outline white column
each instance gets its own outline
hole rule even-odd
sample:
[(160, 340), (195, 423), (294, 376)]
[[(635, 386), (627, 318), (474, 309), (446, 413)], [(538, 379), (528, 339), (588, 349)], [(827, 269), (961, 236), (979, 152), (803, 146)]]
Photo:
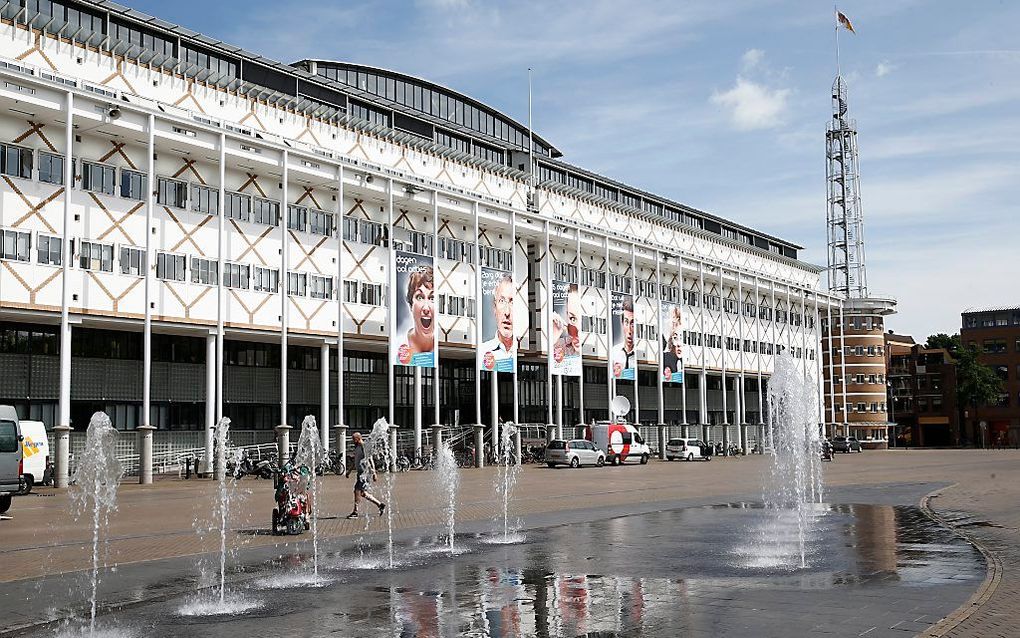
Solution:
[[(440, 391), (440, 381), (441, 377), (440, 370), (440, 348), (437, 336), (433, 375), (433, 423), (440, 424), (441, 420)], [(433, 191), (433, 262), (436, 267), (438, 266), (438, 252), (439, 238), (438, 234), (439, 222), (438, 192)], [(420, 428), (415, 430), (415, 441), (416, 449), (420, 447), (421, 439), (422, 434)]]
[(154, 115), (150, 114), (147, 123), (147, 191), (145, 201), (145, 231), (144, 300), (143, 353), (143, 379), (142, 414), (140, 420), (140, 426), (150, 426), (151, 414), (151, 314), (152, 289), (149, 263), (151, 263), (153, 198), (152, 193), (155, 185), (154, 158), (155, 149), (154, 142)]
[[(658, 406), (658, 424), (665, 424), (664, 388), (662, 372), (664, 364), (662, 339), (663, 335), (662, 312), (662, 296), (661, 264), (662, 256), (657, 250), (655, 254), (656, 268), (656, 289), (654, 309), (655, 315), (655, 324), (657, 328), (655, 346), (657, 353), (658, 370), (656, 370)], [(665, 452), (660, 451), (660, 458)]]
[(224, 410), (223, 384), (224, 368), (225, 312), (225, 294), (224, 281), (226, 252), (225, 247), (225, 234), (226, 230), (225, 203), (226, 158), (225, 151), (226, 141), (225, 134), (221, 134), (219, 142), (219, 180), (218, 203), (218, 243), (217, 326), (214, 361), (216, 370), (215, 403), (215, 413), (217, 422), (222, 419)]
[(499, 402), (498, 379), (498, 373), (494, 367), (490, 375), (490, 410), (491, 432), (491, 442), (493, 453), (498, 455), (500, 443)]
[(831, 300), (826, 306), (827, 316), (828, 354), (829, 358), (828, 371), (830, 410), (832, 431), (828, 432), (830, 436), (835, 436), (836, 412), (836, 398), (834, 374), (835, 372), (835, 356), (832, 337), (833, 332)]
[(563, 418), (563, 375), (556, 375), (556, 387), (557, 397), (556, 401), (557, 407), (557, 414), (556, 418), (558, 438), (563, 438), (563, 429), (564, 425)]
[[(584, 401), (584, 362), (583, 345), (579, 353), (580, 359), (580, 375), (578, 378), (578, 417), (577, 422), (571, 425), (585, 424)], [(583, 311), (583, 292), (581, 288), (581, 282), (580, 273), (583, 267), (583, 262), (581, 252), (581, 229), (575, 229), (577, 264), (577, 276), (578, 294), (582, 301), (582, 313)]]
[(722, 425), (723, 443), (725, 447), (728, 443), (729, 429), (727, 383), (727, 341), (729, 337), (728, 320), (726, 317), (725, 302), (726, 294), (725, 296), (723, 280), (724, 275), (721, 263), (719, 266), (719, 294), (721, 302), (720, 315), (720, 325), (722, 329), (721, 342), (722, 349), (721, 364), (722, 413)]
[[(476, 201), (473, 205), (474, 229), (474, 237), (473, 246), (475, 261), (474, 276), (475, 313), (474, 323), (475, 331), (475, 362), (474, 369), (475, 411), (475, 419), (477, 424), (483, 424), (483, 418), (481, 412), (481, 373), (482, 365), (481, 351), (482, 315), (485, 310), (482, 306), (481, 274), (482, 260), (479, 243), (479, 205)], [(480, 448), (477, 453), (483, 454)]]
[(757, 425), (763, 424), (763, 398), (762, 373), (762, 333), (759, 284), (759, 280), (756, 275), (754, 278), (754, 294), (756, 318), (755, 319), (755, 334), (756, 342), (755, 349), (756, 353), (755, 357), (756, 361), (758, 387), (758, 418)]
[[(346, 209), (344, 202), (344, 169), (341, 165), (338, 169), (337, 222), (336, 230), (337, 250), (337, 317), (336, 321), (338, 353), (338, 363), (336, 372), (337, 382), (337, 402), (338, 416), (336, 426), (344, 424), (344, 315), (344, 296), (346, 291), (344, 283), (344, 248), (343, 244), (344, 224)], [(340, 434), (346, 432), (337, 426), (337, 447), (342, 461), (346, 450), (345, 437)]]
[(72, 257), (71, 244), (73, 235), (71, 227), (71, 193), (73, 185), (73, 173), (72, 169), (74, 132), (73, 93), (69, 91), (66, 95), (65, 151), (63, 171), (63, 202), (61, 278), (61, 297), (59, 383), (59, 412), (58, 423), (55, 427), (57, 448), (54, 483), (57, 488), (67, 487), (69, 478), (70, 390), (71, 380), (71, 330), (68, 307), (69, 297), (69, 264)]
[[(393, 179), (388, 179), (387, 184), (387, 205), (389, 245), (388, 250), (388, 289), (389, 304), (387, 315), (388, 334), (387, 357), (388, 389), (388, 421), (391, 426), (395, 424), (395, 354), (392, 346), (396, 330), (396, 315), (397, 301), (396, 278), (396, 251), (394, 237)], [(438, 454), (438, 448), (434, 449)]]
[[(288, 150), (283, 150), (282, 155), (282, 199), (279, 219), (281, 243), (280, 294), (281, 302), (281, 359), (280, 394), (281, 414), (280, 425), (287, 425), (287, 369), (289, 299), (288, 294), (289, 241), (287, 224), (289, 211), (288, 206)], [(285, 451), (280, 454), (280, 463), (285, 462), (286, 456)]]
[(612, 402), (615, 397), (615, 380), (613, 375), (612, 354), (613, 337), (612, 320), (612, 295), (611, 280), (612, 268), (610, 260), (609, 240), (608, 236), (603, 236), (606, 272), (604, 273), (606, 309), (606, 341), (607, 347), (606, 356), (607, 378), (607, 411), (610, 422), (614, 420)]
[(699, 301), (699, 328), (701, 335), (701, 367), (699, 385), (699, 422), (702, 432), (698, 435), (703, 438), (708, 426), (707, 393), (707, 348), (705, 331), (706, 297), (704, 285), (704, 261), (698, 261), (698, 269), (699, 285), (698, 289)]
[(816, 380), (818, 389), (819, 411), (821, 434), (826, 436), (825, 427), (824, 386), (824, 376), (822, 368), (822, 345), (820, 327), (820, 311), (818, 307), (818, 303), (820, 294), (815, 291), (813, 313), (814, 329), (812, 335), (812, 340), (815, 347), (816, 359)]
[[(690, 345), (685, 343), (683, 369), (684, 375), (682, 385), (681, 400), (682, 398), (682, 436), (688, 437), (687, 418), (687, 375), (686, 362), (689, 351), (687, 346)], [(685, 305), (684, 294), (685, 289), (684, 278), (684, 261), (682, 255), (678, 255), (678, 267), (680, 283), (680, 302)], [(687, 319), (683, 318), (685, 328)], [(683, 311), (686, 316), (686, 309)]]
[(205, 435), (204, 444), (205, 450), (202, 463), (198, 471), (203, 474), (209, 474), (213, 472), (214, 452), (214, 434), (217, 421), (217, 413), (216, 409), (217, 403), (217, 345), (218, 335), (211, 332), (206, 336), (206, 402)]
[(634, 325), (631, 326), (634, 333), (634, 377), (633, 381), (634, 409), (634, 425), (639, 428), (641, 422), (640, 415), (639, 376), (640, 369), (637, 348), (636, 321), (637, 323), (637, 294), (636, 283), (637, 279), (636, 268), (635, 244), (631, 243), (631, 295), (634, 307)]
[(545, 220), (544, 229), (545, 252), (543, 257), (545, 261), (543, 271), (543, 291), (545, 299), (544, 330), (547, 369), (546, 378), (547, 425), (551, 428), (554, 424), (553, 405), (553, 380), (552, 369), (553, 365), (552, 320), (552, 277), (553, 263), (550, 240), (550, 222)]
[(330, 402), (330, 348), (328, 343), (324, 340), (320, 347), (320, 384), (321, 390), (320, 403), (319, 432), (321, 444), (321, 449), (323, 453), (328, 453), (329, 449), (329, 424)]
[(416, 448), (420, 447), (420, 443), (422, 428), (422, 401), (423, 395), (421, 390), (422, 386), (422, 372), (421, 368), (416, 366), (414, 369), (414, 386), (413, 419), (414, 437)]
[[(519, 350), (515, 356), (512, 377), (512, 385), (513, 389), (512, 394), (513, 406), (512, 417), (515, 425), (519, 425), (519, 388), (518, 384)], [(511, 222), (511, 230), (510, 234), (511, 244), (511, 270), (515, 288), (514, 292), (515, 298), (517, 293), (516, 268), (516, 214), (512, 209), (509, 213)], [(476, 316), (479, 312), (479, 307), (480, 299), (476, 298)], [(519, 429), (515, 440), (520, 441), (520, 433)], [(520, 463), (520, 453), (517, 456), (517, 462)], [(519, 339), (515, 331), (514, 339)]]

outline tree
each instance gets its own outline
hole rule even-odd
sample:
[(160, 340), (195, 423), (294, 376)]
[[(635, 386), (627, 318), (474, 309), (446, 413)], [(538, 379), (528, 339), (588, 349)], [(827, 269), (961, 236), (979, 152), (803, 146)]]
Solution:
[(955, 353), (959, 349), (961, 344), (959, 335), (949, 335), (945, 333), (937, 333), (928, 337), (924, 347), (927, 349), (946, 349), (951, 353)]

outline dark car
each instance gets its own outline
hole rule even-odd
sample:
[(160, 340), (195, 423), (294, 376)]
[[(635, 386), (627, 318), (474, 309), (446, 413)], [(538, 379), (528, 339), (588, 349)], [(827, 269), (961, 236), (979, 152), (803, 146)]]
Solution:
[(847, 437), (839, 436), (833, 438), (832, 443), (833, 451), (836, 452), (848, 453), (855, 452), (862, 452), (863, 449), (859, 441), (854, 437)]

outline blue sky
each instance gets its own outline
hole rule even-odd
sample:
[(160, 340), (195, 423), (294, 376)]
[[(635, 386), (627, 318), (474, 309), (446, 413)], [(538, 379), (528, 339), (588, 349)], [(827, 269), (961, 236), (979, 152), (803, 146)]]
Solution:
[[(799, 243), (805, 260), (825, 264), (824, 129), (830, 115), (829, 92), (835, 72), (831, 3), (823, 1), (700, 1), (650, 0), (575, 2), (448, 0), (311, 2), (224, 1), (219, 2), (128, 0), (130, 6), (283, 62), (312, 58), (345, 60), (399, 70), (455, 88), (526, 122), (528, 66), (534, 67), (535, 129), (563, 151), (567, 161)], [(855, 24), (857, 35), (841, 32), (842, 72), (849, 82), (851, 115), (858, 120), (869, 283), (873, 293), (896, 297), (901, 308), (886, 325), (923, 341), (930, 332), (958, 332), (962, 308), (1020, 303), (1020, 49), (1014, 41), (1020, 3), (997, 1), (854, 0), (839, 5)]]

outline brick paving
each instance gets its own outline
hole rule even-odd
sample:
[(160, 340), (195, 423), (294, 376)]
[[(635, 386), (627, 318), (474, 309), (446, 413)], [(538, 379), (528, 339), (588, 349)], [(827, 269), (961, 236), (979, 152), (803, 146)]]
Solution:
[[(880, 500), (883, 484), (904, 483), (943, 485), (947, 488), (930, 503), (935, 511), (991, 552), (1000, 566), (997, 578), (985, 583), (962, 617), (927, 628), (938, 619), (920, 615), (906, 631), (951, 636), (1017, 636), (1020, 617), (1020, 550), (1016, 541), (1020, 522), (1020, 451), (939, 451), (909, 450), (841, 456), (826, 466), (826, 483), (835, 491), (869, 489)], [(569, 512), (600, 507), (646, 511), (657, 504), (720, 502), (757, 498), (766, 458), (717, 459), (709, 463), (662, 463), (609, 469), (551, 470), (541, 466), (525, 466), (514, 500), (514, 514), (525, 517), (569, 516)], [(112, 515), (107, 564), (125, 564), (206, 553), (215, 549), (219, 539), (198, 529), (194, 520), (207, 521), (216, 494), (213, 482), (165, 480), (151, 486), (123, 485), (119, 510)], [(90, 531), (69, 514), (67, 494), (45, 489), (39, 495), (16, 499), (12, 520), (0, 522), (0, 548), (5, 558), (0, 583), (87, 569)], [(238, 530), (235, 545), (246, 548), (266, 548), (292, 539), (264, 535), (272, 505), (272, 482), (247, 479), (240, 481), (232, 527)], [(443, 523), (431, 472), (397, 474), (393, 500), (396, 529), (436, 527)], [(339, 515), (320, 521), (320, 534), (327, 538), (353, 537), (381, 529), (378, 517), (353, 522), (342, 518), (350, 509), (351, 481), (326, 476), (321, 500), (325, 516)], [(458, 518), (462, 522), (484, 522), (497, 514), (491, 491), (496, 469), (463, 470)]]

